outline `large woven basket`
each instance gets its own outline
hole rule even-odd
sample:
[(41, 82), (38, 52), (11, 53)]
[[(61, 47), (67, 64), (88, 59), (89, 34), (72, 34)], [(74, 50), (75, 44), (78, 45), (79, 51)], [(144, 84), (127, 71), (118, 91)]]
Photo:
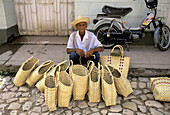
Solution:
[(160, 77), (156, 78), (150, 78), (150, 86), (152, 93), (153, 91), (153, 95), (155, 99), (155, 100), (164, 101), (170, 102), (170, 78), (166, 77)]
[(60, 71), (62, 72), (58, 72), (58, 82), (59, 80), (58, 89), (58, 106), (61, 107), (68, 107), (69, 105), (70, 100), (72, 93), (73, 83), (70, 77), (69, 78), (69, 74), (65, 71)]
[(105, 67), (101, 66), (102, 68), (102, 78), (101, 76), (102, 84), (102, 97), (105, 102), (106, 106), (116, 105), (117, 92), (116, 91), (114, 80), (112, 75)]
[(48, 108), (49, 108), (49, 111), (54, 111), (58, 108), (56, 108), (57, 104), (57, 93), (58, 85), (57, 80), (55, 76), (50, 76), (52, 75), (48, 76), (45, 78), (45, 103)]
[(30, 87), (34, 85), (36, 83), (43, 77), (44, 73), (48, 71), (54, 66), (54, 61), (53, 63), (50, 59), (49, 61), (47, 61), (43, 63), (33, 71), (29, 77), (27, 78), (26, 82)]
[(88, 92), (89, 102), (100, 102), (101, 95), (100, 92), (100, 65), (98, 62), (98, 69), (95, 65), (94, 62), (93, 63), (92, 61), (88, 63), (92, 63), (89, 68), (90, 73), (89, 78), (89, 87)]
[(109, 70), (112, 74), (114, 78), (115, 85), (117, 90), (117, 92), (125, 97), (126, 97), (132, 93), (133, 91), (130, 83), (127, 78), (123, 77), (122, 76), (120, 72), (112, 66), (111, 65), (107, 65), (109, 66), (105, 66), (108, 68), (108, 72)]
[[(130, 57), (128, 57), (124, 56), (123, 51), (123, 47), (120, 45), (116, 45), (112, 50), (110, 56), (101, 56), (100, 59), (101, 65), (105, 65), (110, 64), (114, 66), (114, 68), (115, 68), (120, 71), (120, 72), (122, 76), (127, 78), (128, 73), (129, 69), (130, 61)], [(121, 49), (120, 50), (120, 53), (117, 53), (113, 51), (117, 48)]]
[(74, 100), (84, 100), (85, 94), (87, 93), (88, 87), (88, 79), (89, 73), (87, 68), (81, 65), (73, 65), (72, 59), (71, 61), (71, 65), (69, 69), (69, 73), (73, 81), (73, 94)]
[(20, 86), (24, 84), (25, 84), (26, 79), (27, 79), (33, 70), (37, 67), (39, 63), (39, 59), (31, 57), (32, 58), (30, 58), (23, 63), (19, 69), (16, 75), (15, 74), (14, 83), (16, 86)]
[(59, 72), (59, 66), (54, 66), (56, 67), (51, 68), (51, 70), (49, 70), (49, 71), (44, 73), (43, 77), (37, 82), (36, 86), (42, 93), (44, 91), (45, 85), (45, 79), (47, 75), (51, 75), (56, 77), (57, 79), (57, 74), (56, 74), (58, 70)]

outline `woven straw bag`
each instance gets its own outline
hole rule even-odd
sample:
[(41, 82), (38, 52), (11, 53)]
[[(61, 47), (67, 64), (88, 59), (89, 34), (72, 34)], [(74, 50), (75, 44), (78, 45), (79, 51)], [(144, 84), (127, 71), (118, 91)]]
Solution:
[[(114, 66), (114, 68), (115, 68), (121, 72), (122, 76), (127, 78), (128, 73), (129, 69), (130, 61), (130, 57), (128, 57), (124, 56), (123, 51), (123, 47), (121, 45), (118, 45), (114, 46), (111, 52), (110, 56), (101, 56), (100, 59), (101, 65), (105, 65), (110, 64)], [(120, 49), (120, 53), (118, 53), (114, 52), (115, 48), (119, 48)]]
[(56, 67), (51, 67), (51, 69), (47, 72), (44, 73), (43, 78), (40, 78), (42, 79), (38, 81), (36, 85), (36, 86), (42, 93), (44, 91), (45, 85), (45, 79), (47, 75), (51, 75), (57, 77), (57, 73), (56, 75), (57, 71), (59, 71), (59, 66), (54, 66)]
[(106, 67), (100, 66), (102, 67), (101, 71), (102, 69), (101, 81), (102, 79), (102, 97), (105, 102), (106, 106), (116, 105), (116, 102), (117, 94), (115, 86), (114, 81), (112, 74), (108, 71)]
[(111, 65), (107, 65), (109, 66), (105, 66), (108, 68), (108, 72), (109, 70), (112, 74), (114, 78), (115, 85), (118, 93), (124, 96), (125, 97), (126, 97), (132, 93), (133, 91), (130, 83), (127, 78), (123, 77), (122, 76), (120, 72)]
[(67, 71), (68, 70), (70, 65), (68, 65), (66, 64), (67, 60), (64, 60), (64, 61), (58, 64), (57, 66), (59, 67), (59, 71)]
[(73, 83), (69, 75), (66, 71), (60, 71), (62, 72), (58, 72), (58, 79), (59, 83), (58, 84), (58, 106), (61, 107), (68, 107), (69, 105), (70, 100), (72, 93)]
[(155, 99), (156, 100), (162, 101), (166, 101), (170, 102), (170, 78), (166, 77), (159, 77), (157, 78), (150, 78), (150, 86), (152, 93), (153, 91), (153, 95)]
[(32, 86), (42, 78), (45, 72), (48, 72), (54, 65), (54, 61), (53, 63), (50, 59), (49, 61), (47, 61), (43, 63), (33, 71), (29, 77), (27, 78), (26, 83), (31, 87)]
[(73, 65), (72, 59), (71, 62), (70, 60), (71, 65), (69, 69), (69, 73), (73, 81), (73, 94), (74, 100), (84, 100), (85, 94), (87, 93), (88, 87), (88, 79), (89, 73), (87, 68), (81, 65)]
[(49, 75), (49, 77), (48, 75), (45, 79), (45, 95), (44, 93), (45, 97), (45, 102), (46, 106), (49, 108), (49, 111), (54, 111), (58, 108), (56, 108), (57, 104), (57, 95), (58, 85), (56, 77), (54, 76)]
[[(100, 92), (100, 65), (98, 62), (98, 68), (96, 67), (93, 61), (88, 62), (91, 63), (92, 63), (89, 68), (90, 73), (89, 76), (89, 87), (88, 92), (89, 102), (100, 102), (101, 95)], [(89, 64), (88, 65), (89, 67)]]
[(25, 84), (26, 79), (27, 79), (32, 71), (37, 67), (39, 63), (39, 59), (35, 58), (33, 58), (33, 56), (27, 60), (22, 64), (17, 73), (15, 76), (14, 80), (14, 84), (17, 86), (21, 86), (21, 85)]
[(70, 67), (65, 64), (67, 61), (66, 59), (65, 61), (64, 61), (60, 63), (56, 66), (53, 68), (52, 68), (47, 72), (45, 73), (47, 74), (44, 74), (43, 78), (41, 80), (40, 79), (36, 85), (36, 86), (42, 93), (44, 91), (44, 87), (45, 85), (44, 84), (46, 75), (49, 75), (56, 76), (57, 78), (57, 72), (60, 71), (65, 71)]

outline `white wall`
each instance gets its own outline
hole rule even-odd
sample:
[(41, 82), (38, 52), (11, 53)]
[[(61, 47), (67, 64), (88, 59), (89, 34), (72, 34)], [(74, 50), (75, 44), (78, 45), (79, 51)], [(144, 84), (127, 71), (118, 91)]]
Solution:
[(169, 12), (167, 20), (167, 24), (169, 27), (170, 29), (170, 10), (169, 8)]
[(6, 19), (5, 15), (4, 4), (3, 0), (0, 0), (0, 29), (6, 29), (6, 25), (7, 27), (6, 23)]
[[(92, 19), (94, 19), (95, 18), (97, 13), (102, 13), (102, 8), (104, 5), (108, 5), (116, 7), (132, 7), (133, 11), (131, 12), (125, 17), (126, 25), (132, 27), (138, 26), (143, 17), (147, 14), (148, 10), (146, 7), (144, 0), (75, 0), (75, 17), (76, 19), (78, 15), (81, 15), (89, 17), (91, 20), (90, 24), (88, 28), (89, 29), (93, 29), (91, 28), (95, 25), (92, 24)], [(170, 6), (170, 0), (158, 0), (159, 5), (158, 6), (158, 16), (163, 18), (164, 23), (165, 22), (167, 21), (168, 13)]]
[(7, 28), (8, 28), (17, 24), (16, 15), (14, 5), (14, 0), (3, 0), (4, 2), (4, 6), (6, 18), (6, 23), (7, 25), (6, 24)]
[(17, 24), (15, 11), (14, 6), (14, 0), (0, 0), (0, 29), (6, 29), (13, 26)]

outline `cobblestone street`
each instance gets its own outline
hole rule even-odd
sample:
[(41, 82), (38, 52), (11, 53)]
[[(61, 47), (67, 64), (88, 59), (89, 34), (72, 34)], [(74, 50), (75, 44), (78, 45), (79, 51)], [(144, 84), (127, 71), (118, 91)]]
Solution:
[(103, 103), (103, 99), (100, 103), (90, 103), (88, 102), (88, 98), (87, 94), (84, 101), (75, 101), (71, 98), (70, 106), (67, 108), (57, 108), (57, 110), (49, 113), (48, 109), (45, 104), (44, 97), (44, 93), (42, 93), (35, 87), (30, 88), (27, 86), (17, 87), (12, 83), (13, 78), (9, 77), (5, 77), (2, 81), (0, 97), (0, 115), (55, 115), (59, 114), (68, 115), (79, 115), (84, 114), (84, 115), (88, 114), (95, 115), (107, 115), (105, 114), (112, 115), (170, 115), (170, 103), (168, 102), (163, 102), (155, 101), (153, 97), (152, 93), (149, 87), (149, 78), (140, 77), (136, 78), (134, 78), (128, 77), (128, 78), (131, 83), (134, 90), (134, 92), (126, 98), (122, 97), (123, 96), (118, 95), (117, 100), (117, 104), (114, 106), (106, 107), (104, 101)]

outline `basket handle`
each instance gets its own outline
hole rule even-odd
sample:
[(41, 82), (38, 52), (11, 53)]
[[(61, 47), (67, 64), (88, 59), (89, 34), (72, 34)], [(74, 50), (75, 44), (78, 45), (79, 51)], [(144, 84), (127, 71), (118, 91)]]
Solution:
[(73, 65), (73, 61), (71, 59), (69, 63), (70, 67)]
[(90, 60), (91, 61), (88, 61), (87, 65), (87, 69), (91, 67), (90, 66), (93, 62), (94, 64), (94, 62)]
[[(89, 61), (87, 66), (89, 66), (86, 68), (89, 68), (89, 74), (91, 74), (92, 70), (93, 69), (95, 65), (93, 61)], [(90, 64), (91, 62), (91, 66)]]
[(57, 70), (56, 74), (57, 72), (57, 79), (59, 82), (59, 72)]
[(112, 76), (112, 80), (113, 80), (113, 76), (110, 70), (106, 64), (105, 66), (107, 70), (110, 74)]
[(101, 68), (101, 65), (98, 61), (98, 70), (102, 69)]
[(114, 52), (115, 48), (119, 48), (120, 52), (120, 53), (123, 57), (123, 47), (120, 45), (116, 45), (116, 47), (115, 45), (111, 51), (111, 54)]
[(101, 70), (101, 79), (103, 79), (103, 75), (104, 71), (103, 65), (100, 66)]
[(71, 64), (69, 63), (66, 69), (64, 70), (67, 71), (68, 70)]

